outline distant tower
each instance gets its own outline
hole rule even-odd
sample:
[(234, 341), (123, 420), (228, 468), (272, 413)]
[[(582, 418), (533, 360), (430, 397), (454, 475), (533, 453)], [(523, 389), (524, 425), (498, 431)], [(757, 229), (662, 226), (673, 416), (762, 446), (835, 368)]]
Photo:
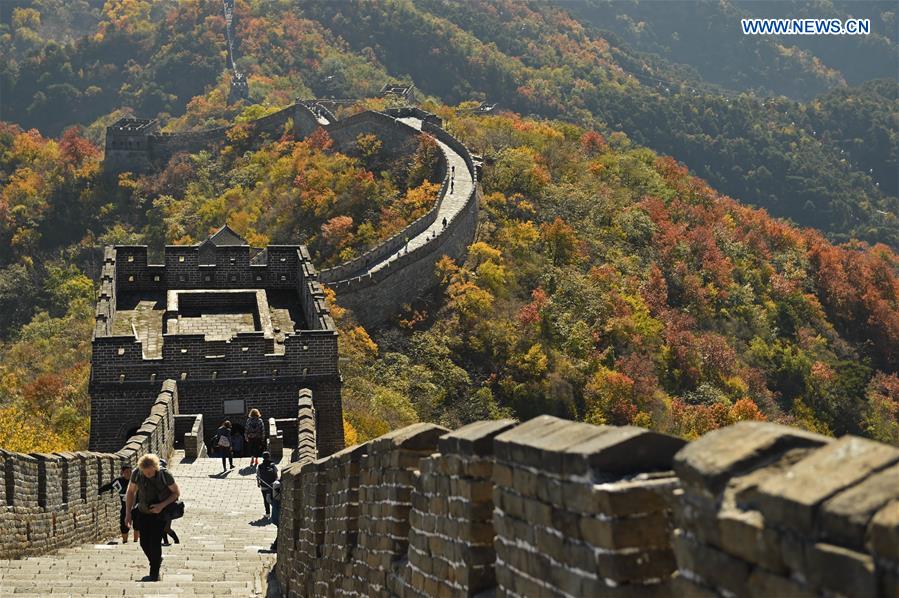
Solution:
[(110, 172), (132, 171), (139, 172), (147, 170), (151, 165), (153, 149), (153, 138), (159, 131), (158, 121), (150, 119), (128, 118), (120, 119), (106, 129), (104, 169)]
[(226, 225), (202, 243), (192, 246), (166, 246), (163, 263), (149, 264), (147, 246), (114, 246), (105, 250), (92, 349), (90, 446), (92, 450), (116, 450), (144, 420), (165, 379), (176, 379), (179, 413), (203, 415), (207, 439), (225, 417), (241, 426), (250, 408), (259, 408), (265, 418), (296, 419), (298, 390), (310, 388), (316, 410), (318, 451), (323, 456), (344, 448), (343, 425), (336, 329), (305, 245), (273, 245), (263, 249), (251, 247)]
[(243, 73), (235, 72), (231, 79), (230, 89), (228, 101), (229, 104), (233, 104), (241, 100), (249, 99), (249, 89), (247, 80)]
[(388, 99), (394, 99), (411, 106), (417, 102), (414, 84), (385, 84), (380, 91), (380, 97)]

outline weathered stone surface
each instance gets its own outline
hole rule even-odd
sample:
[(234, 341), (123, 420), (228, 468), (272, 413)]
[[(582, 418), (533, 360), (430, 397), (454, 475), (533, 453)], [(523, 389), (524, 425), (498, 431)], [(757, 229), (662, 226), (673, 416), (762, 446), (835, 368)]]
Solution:
[(675, 530), (673, 542), (674, 552), (676, 556), (679, 570), (683, 573), (689, 573), (690, 577), (694, 576), (709, 586), (723, 589), (735, 594), (742, 593), (752, 568), (748, 563), (727, 554), (713, 547), (703, 544), (680, 530)]
[(703, 489), (714, 495), (720, 494), (730, 478), (775, 458), (791, 449), (822, 446), (832, 441), (827, 437), (776, 424), (747, 421), (709, 432), (701, 438), (687, 445), (675, 456), (674, 471), (684, 483)]
[(841, 490), (857, 483), (873, 472), (886, 467), (899, 460), (899, 449), (862, 438), (846, 436), (815, 451), (779, 475), (768, 478), (753, 491), (746, 494), (746, 499), (757, 507), (769, 522), (779, 526), (795, 529), (806, 534), (812, 534), (817, 506)]
[(685, 445), (684, 439), (631, 426), (610, 428), (603, 433), (566, 448), (563, 455), (563, 474), (570, 476), (580, 476), (591, 473), (601, 479), (608, 479), (642, 472), (671, 470), (674, 455)]
[(872, 552), (876, 555), (899, 563), (899, 500), (892, 500), (875, 514), (869, 525), (869, 546)]
[(472, 423), (442, 436), (438, 441), (438, 448), (442, 454), (457, 453), (471, 455), (493, 455), (493, 441), (495, 436), (508, 430), (515, 426), (517, 422), (508, 418), (502, 420), (482, 421)]
[(829, 542), (859, 549), (864, 547), (867, 526), (873, 515), (890, 500), (899, 499), (899, 466), (894, 465), (865, 479), (856, 485), (847, 489), (828, 500), (820, 507), (817, 526), (818, 536)]
[(584, 436), (593, 436), (602, 432), (603, 428), (561, 419), (543, 414), (496, 436), (494, 442), (496, 457), (500, 460), (535, 467), (542, 467), (542, 459), (549, 451), (571, 445), (569, 440), (573, 434), (577, 438)]
[(808, 547), (806, 558), (809, 567), (805, 571), (811, 585), (847, 596), (874, 596), (877, 592), (877, 582), (873, 560), (869, 555), (825, 543), (816, 543)]
[(760, 565), (773, 572), (777, 573), (786, 572), (786, 568), (781, 555), (781, 541), (776, 531), (766, 527), (763, 516), (757, 511), (743, 511), (731, 508), (720, 511), (717, 516), (719, 545), (725, 552), (751, 563)]
[(793, 598), (812, 598), (817, 597), (818, 593), (789, 578), (774, 574), (761, 568), (757, 568), (750, 574), (746, 589), (746, 595), (756, 598), (788, 597)]

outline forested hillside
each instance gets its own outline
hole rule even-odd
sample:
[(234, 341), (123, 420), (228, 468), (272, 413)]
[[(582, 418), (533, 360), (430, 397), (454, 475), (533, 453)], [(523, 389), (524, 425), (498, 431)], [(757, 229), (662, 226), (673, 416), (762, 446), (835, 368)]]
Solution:
[[(808, 102), (716, 91), (708, 82), (729, 86), (674, 55), (655, 57), (550, 4), (429, 0), (338, 3), (236, 0), (238, 66), (249, 76), (250, 100), (229, 105), (222, 3), (210, 0), (176, 2), (15, 0), (0, 7), (0, 86), (0, 286), (0, 404), (0, 447), (35, 451), (84, 446), (96, 247), (106, 243), (193, 243), (225, 220), (254, 244), (305, 241), (322, 267), (353, 257), (423, 213), (435, 196), (435, 147), (424, 140), (408, 157), (385, 156), (381, 140), (362, 136), (348, 154), (336, 152), (326, 134), (256, 143), (235, 129), (223, 151), (176, 155), (159, 173), (102, 176), (102, 127), (125, 113), (161, 118), (166, 130), (183, 130), (255, 119), (300, 96), (371, 97), (386, 81), (413, 81), (452, 132), (485, 158), (480, 232), (466, 263), (441, 262), (441, 287), (382, 330), (364, 331), (338, 304), (348, 439), (365, 439), (418, 419), (453, 424), (505, 414), (521, 418), (544, 412), (596, 422), (632, 423), (691, 436), (738, 419), (765, 418), (834, 434), (853, 432), (899, 443), (899, 227), (897, 197), (897, 82), (839, 79), (844, 67), (833, 63)], [(500, 104), (491, 114), (474, 113), (481, 99)], [(781, 77), (805, 62), (784, 60)], [(643, 6), (613, 3), (623, 13)], [(811, 231), (773, 217), (788, 217)]]
[[(815, 1), (702, 0), (697, 2), (646, 2), (638, 0), (585, 0), (580, 2), (558, 2), (559, 6), (598, 29), (614, 33), (635, 50), (644, 51), (693, 68), (703, 80), (730, 90), (755, 92), (761, 95), (781, 95), (800, 100), (809, 100), (838, 86), (860, 85), (871, 79), (895, 77), (899, 52), (896, 43), (897, 27), (895, 3), (886, 1)], [(740, 19), (753, 18), (867, 18), (871, 20), (872, 34), (859, 36), (741, 36)]]

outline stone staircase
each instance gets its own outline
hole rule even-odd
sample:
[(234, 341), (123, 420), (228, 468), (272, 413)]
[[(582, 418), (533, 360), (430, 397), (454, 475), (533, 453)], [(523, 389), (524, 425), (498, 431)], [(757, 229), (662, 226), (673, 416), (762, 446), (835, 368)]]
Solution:
[(114, 538), (107, 544), (90, 544), (60, 550), (52, 554), (20, 560), (0, 560), (0, 596), (155, 596), (265, 596), (269, 590), (268, 577), (277, 555), (267, 552), (276, 534), (276, 527), (263, 518), (264, 508), (248, 458), (235, 459), (235, 469), (221, 478), (221, 461), (213, 458), (185, 459), (183, 452), (177, 451), (170, 460), (169, 467), (181, 489), (186, 508), (185, 517), (174, 523), (182, 544), (164, 548), (163, 579), (156, 583), (139, 582), (148, 572), (147, 562), (138, 544), (131, 542), (121, 546), (119, 537)]

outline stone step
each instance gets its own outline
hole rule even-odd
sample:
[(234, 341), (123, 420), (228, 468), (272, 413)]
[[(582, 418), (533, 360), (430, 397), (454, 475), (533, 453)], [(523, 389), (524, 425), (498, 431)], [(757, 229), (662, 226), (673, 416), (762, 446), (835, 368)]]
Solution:
[(189, 596), (265, 596), (265, 580), (275, 561), (275, 555), (266, 551), (276, 536), (276, 528), (262, 519), (263, 503), (251, 472), (236, 470), (228, 478), (210, 478), (221, 470), (220, 460), (200, 459), (190, 463), (182, 463), (183, 452), (170, 459), (172, 472), (182, 491), (186, 506), (186, 517), (175, 522), (174, 528), (183, 543), (163, 548), (162, 582), (152, 583), (138, 581), (149, 572), (147, 562), (138, 544), (130, 541), (122, 546), (119, 537), (107, 544), (90, 544), (64, 549), (52, 554), (20, 560), (0, 561), (0, 597), (90, 596), (153, 596), (157, 598)]

